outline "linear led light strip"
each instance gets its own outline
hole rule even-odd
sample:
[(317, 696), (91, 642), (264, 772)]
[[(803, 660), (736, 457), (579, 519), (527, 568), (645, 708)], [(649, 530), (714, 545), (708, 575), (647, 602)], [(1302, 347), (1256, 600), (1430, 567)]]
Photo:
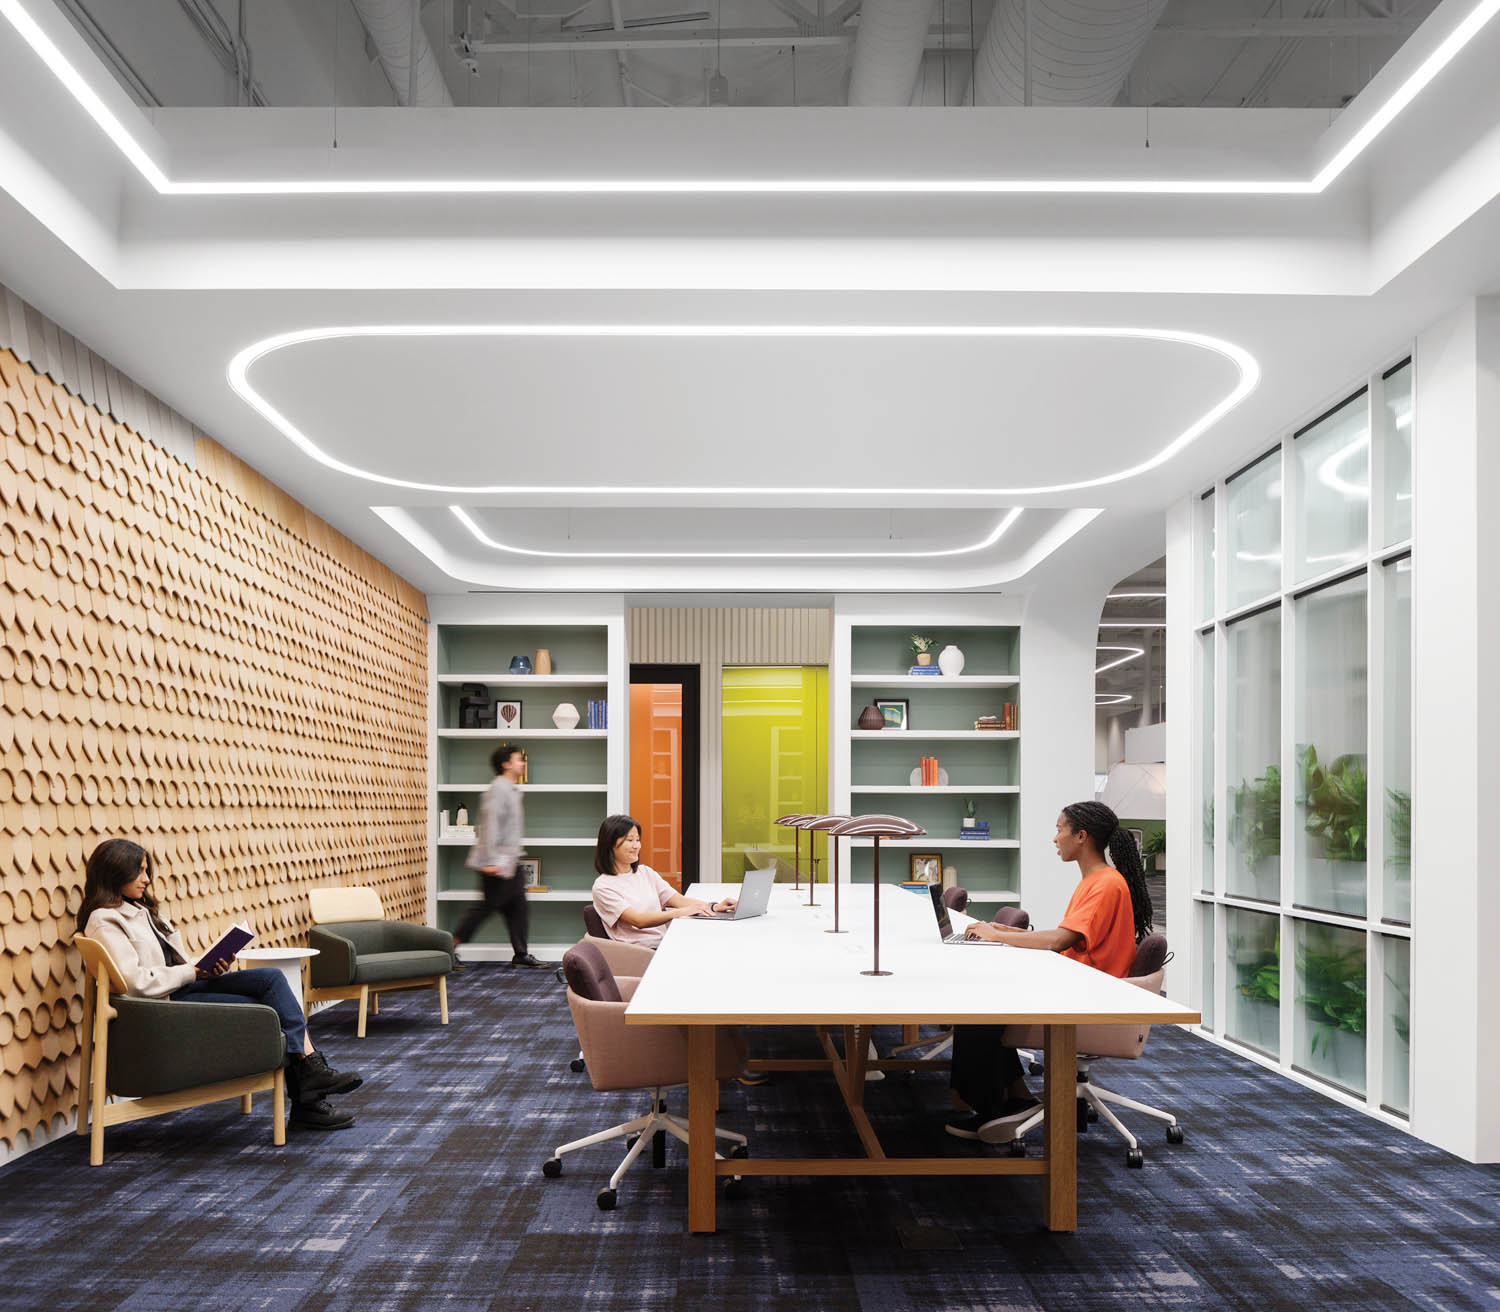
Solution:
[(0, 0), (0, 12), (149, 184), (162, 195), (669, 193), (796, 194), (1262, 194), (1315, 195), (1325, 190), (1500, 11), (1500, 0), (1481, 0), (1310, 180), (934, 179), (544, 179), (371, 179), (174, 181), (155, 163), (150, 154), (30, 15), (20, 0)]
[(1095, 650), (1099, 652), (1124, 652), (1129, 654), (1096, 667), (1096, 675), (1125, 664), (1143, 655), (1145, 649), (1129, 646), (1098, 645)]
[(449, 510), (480, 544), (494, 550), (527, 556), (572, 559), (845, 559), (902, 560), (957, 556), (981, 551), (995, 544), (1012, 527), (1022, 514), (1021, 508), (1012, 508), (985, 538), (970, 545), (945, 549), (905, 551), (567, 551), (524, 548), (496, 540), (486, 534), (462, 506), (452, 505)]
[(342, 461), (322, 449), (252, 385), (248, 372), (259, 359), (292, 346), (333, 339), (398, 337), (597, 338), (890, 338), (965, 339), (988, 338), (1101, 339), (1145, 339), (1193, 346), (1219, 355), (1237, 366), (1239, 377), (1230, 392), (1153, 456), (1125, 469), (1068, 483), (1006, 488), (960, 487), (911, 489), (929, 495), (949, 497), (1010, 497), (1082, 491), (1125, 480), (1150, 471), (1171, 459), (1241, 402), (1258, 385), (1260, 365), (1246, 349), (1222, 339), (1182, 330), (1137, 327), (961, 325), (835, 325), (467, 324), (387, 324), (314, 327), (273, 335), (246, 346), (230, 360), (226, 378), (234, 392), (310, 458), (340, 473), (380, 484), (419, 491), (466, 495), (630, 495), (665, 498), (731, 493), (822, 498), (875, 494), (885, 490), (877, 487), (733, 486), (718, 487), (449, 485), (419, 482), (377, 473)]

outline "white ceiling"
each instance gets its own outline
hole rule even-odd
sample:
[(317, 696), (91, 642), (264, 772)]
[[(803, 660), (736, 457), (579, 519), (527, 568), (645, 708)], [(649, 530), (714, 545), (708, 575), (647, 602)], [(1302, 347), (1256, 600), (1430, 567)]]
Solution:
[[(1351, 381), (1405, 353), (1415, 332), (1463, 298), (1500, 289), (1500, 22), (1491, 22), (1345, 173), (1320, 195), (766, 195), (762, 194), (170, 196), (148, 187), (6, 22), (0, 27), (0, 278), (351, 537), (431, 593), (471, 586), (678, 589), (1040, 586), (1084, 551), (1121, 551), (1121, 575), (1160, 555), (1160, 509), (1268, 445)], [(1025, 169), (1052, 178), (1310, 177), (1475, 3), (1448, 0), (1335, 123), (1321, 111), (1160, 111), (1145, 146), (1136, 110), (648, 111), (342, 110), (334, 128), (326, 111), (157, 111), (145, 121), (45, 0), (3, 0), (32, 12), (175, 177), (284, 179), (535, 176), (728, 177), (992, 178)], [(1202, 346), (1125, 334), (1142, 329), (1220, 339), (1250, 354), (1261, 371), (1257, 388), (1165, 464), (1115, 483), (1043, 495), (1023, 489), (1098, 479), (1161, 452), (1235, 385), (1238, 369)], [(235, 353), (278, 333), (370, 325), (426, 331), (304, 342), (260, 358), (249, 379), (319, 450), (301, 449), (232, 390), (225, 372)], [(459, 501), (509, 545), (565, 553), (614, 536), (623, 509), (629, 546), (686, 557), (609, 563), (520, 557), (483, 546), (446, 509)], [(1019, 506), (1024, 515), (990, 550), (888, 564), (829, 560), (827, 551), (950, 550)], [(709, 524), (729, 551), (808, 549), (806, 558), (756, 561), (698, 557)], [(394, 487), (320, 462), (318, 454), (376, 475), (467, 490), (461, 494)], [(912, 329), (1004, 330), (1008, 337), (921, 337)], [(1082, 327), (1111, 335), (1035, 338), (1027, 329)], [(432, 332), (432, 328), (499, 324), (507, 336)], [(729, 336), (680, 335), (683, 324)]]

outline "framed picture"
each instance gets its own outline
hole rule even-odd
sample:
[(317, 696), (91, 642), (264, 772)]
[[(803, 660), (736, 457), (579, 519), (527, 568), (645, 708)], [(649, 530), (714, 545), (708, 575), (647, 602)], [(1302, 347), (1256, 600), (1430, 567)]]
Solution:
[(534, 888), (541, 885), (541, 859), (536, 857), (520, 857), (517, 861), (517, 875), (523, 879), (524, 885), (528, 888)]
[(495, 727), (503, 732), (509, 730), (520, 729), (522, 721), (522, 700), (502, 700), (495, 703)]
[(909, 709), (909, 699), (875, 699), (874, 704), (884, 717), (884, 729), (904, 730), (908, 729)]
[(909, 882), (940, 883), (942, 878), (942, 860), (940, 854), (922, 854), (912, 853), (909, 859), (910, 863)]

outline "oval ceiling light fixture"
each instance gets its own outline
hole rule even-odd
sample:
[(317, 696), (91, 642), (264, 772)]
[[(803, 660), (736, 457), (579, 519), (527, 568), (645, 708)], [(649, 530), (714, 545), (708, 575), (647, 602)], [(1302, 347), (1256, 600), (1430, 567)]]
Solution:
[[(169, 177), (134, 133), (64, 53), (21, 0), (0, 0), (0, 13), (154, 191), (167, 196), (256, 195), (630, 194), (919, 194), (1318, 195), (1337, 179), (1500, 11), (1500, 0), (1479, 0), (1385, 100), (1372, 107), (1358, 128), (1312, 177), (1304, 179), (1241, 179), (807, 178), (540, 178), (246, 179), (180, 180)], [(1350, 121), (1347, 108), (1338, 122)], [(144, 113), (134, 110), (144, 126)]]
[(483, 531), (463, 507), (453, 505), (448, 509), (479, 543), (491, 550), (524, 556), (574, 560), (731, 559), (844, 560), (907, 560), (959, 556), (984, 550), (999, 541), (1021, 516), (1022, 508), (1012, 508), (984, 539), (966, 546), (945, 549), (876, 551), (579, 551), (574, 552), (524, 548), (495, 540)]
[(415, 324), (331, 325), (294, 330), (262, 338), (237, 352), (226, 367), (227, 382), (237, 395), (307, 456), (337, 472), (378, 484), (423, 492), (478, 496), (497, 495), (686, 497), (729, 493), (823, 499), (888, 493), (882, 487), (725, 487), (513, 485), (471, 486), (419, 482), (386, 475), (344, 462), (323, 449), (255, 388), (248, 377), (254, 363), (276, 352), (306, 343), (351, 338), (435, 337), (552, 338), (872, 338), (977, 339), (1148, 340), (1188, 346), (1215, 354), (1233, 363), (1239, 375), (1233, 389), (1152, 456), (1128, 468), (1068, 483), (991, 489), (968, 484), (959, 487), (908, 489), (932, 496), (1009, 498), (1083, 491), (1127, 480), (1155, 469), (1179, 453), (1243, 401), (1258, 384), (1261, 370), (1253, 354), (1231, 341), (1185, 330), (1133, 326), (1017, 325), (496, 324)]
[(1134, 700), (1130, 694), (1118, 693), (1096, 693), (1096, 707), (1125, 704)]

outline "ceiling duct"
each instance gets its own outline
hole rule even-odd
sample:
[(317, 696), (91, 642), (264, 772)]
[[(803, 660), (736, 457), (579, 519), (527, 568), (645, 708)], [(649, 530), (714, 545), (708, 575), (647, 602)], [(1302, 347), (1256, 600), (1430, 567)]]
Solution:
[(424, 107), (453, 107), (453, 101), (436, 56), (419, 21), (420, 5), (414, 0), (352, 0), (352, 4), (367, 32), (400, 104)]
[(906, 106), (911, 103), (923, 54), (934, 0), (865, 0), (861, 6), (852, 62), (848, 98), (849, 106)]
[[(1113, 104), (1168, 0), (998, 0), (975, 58), (974, 97), (975, 105), (1106, 106)], [(1027, 57), (1028, 27), (1030, 49), (1029, 70)]]

